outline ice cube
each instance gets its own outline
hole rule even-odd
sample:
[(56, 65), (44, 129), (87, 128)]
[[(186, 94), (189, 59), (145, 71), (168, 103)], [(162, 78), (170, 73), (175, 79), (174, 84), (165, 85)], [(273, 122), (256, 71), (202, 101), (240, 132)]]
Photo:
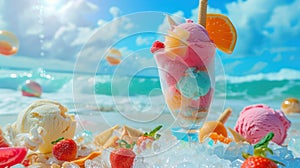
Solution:
[(176, 165), (176, 168), (193, 168), (198, 167), (193, 163), (188, 161), (184, 161)]
[(98, 158), (99, 159), (90, 160), (86, 160), (85, 163), (85, 168), (101, 168), (99, 167), (104, 168), (109, 168), (108, 164), (104, 161), (103, 160)]
[(150, 168), (151, 167), (150, 164), (149, 164), (146, 162), (145, 162), (143, 157), (136, 157), (134, 161), (133, 168)]
[(252, 152), (248, 150), (251, 150), (252, 146), (250, 144), (246, 143), (237, 143), (233, 142), (229, 144), (225, 150), (224, 154), (222, 158), (232, 161), (234, 161), (238, 159), (243, 159), (242, 156), (242, 152), (250, 153)]
[(243, 160), (239, 159), (234, 160), (231, 164), (231, 168), (240, 168), (243, 162)]

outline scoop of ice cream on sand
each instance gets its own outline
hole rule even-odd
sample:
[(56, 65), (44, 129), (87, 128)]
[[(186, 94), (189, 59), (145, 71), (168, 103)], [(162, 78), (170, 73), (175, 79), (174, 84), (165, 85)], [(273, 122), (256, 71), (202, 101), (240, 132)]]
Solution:
[(16, 122), (12, 126), (16, 134), (26, 133), (30, 133), (33, 128), (40, 127), (46, 132), (41, 133), (44, 143), (38, 147), (41, 153), (50, 153), (52, 150), (52, 146), (51, 142), (61, 137), (68, 138), (73, 138), (75, 132), (76, 126), (76, 122), (73, 115), (67, 114), (67, 108), (59, 103), (54, 101), (48, 100), (39, 100), (34, 102), (25, 110), (19, 114)]
[(291, 124), (291, 123), (286, 117), (282, 111), (277, 111), (264, 104), (256, 104), (258, 105), (253, 105), (245, 107), (240, 114), (235, 126), (235, 130), (242, 135), (248, 140), (252, 143), (256, 143), (267, 134), (270, 132), (274, 132), (275, 135), (272, 141), (279, 145), (281, 145), (284, 141), (287, 135), (287, 132)]
[(296, 113), (300, 113), (300, 104), (298, 99), (294, 98), (287, 98), (282, 102), (281, 106), (281, 110), (286, 114)]

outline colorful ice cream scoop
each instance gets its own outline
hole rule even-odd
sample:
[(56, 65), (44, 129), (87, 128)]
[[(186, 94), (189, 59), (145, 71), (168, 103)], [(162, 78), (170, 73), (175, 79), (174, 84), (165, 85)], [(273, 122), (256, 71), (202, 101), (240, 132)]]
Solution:
[(122, 54), (121, 53), (118, 49), (113, 48), (112, 47), (109, 51), (107, 56), (105, 57), (107, 61), (110, 65), (117, 65), (121, 63), (121, 58)]
[(285, 114), (296, 113), (300, 113), (300, 104), (298, 99), (294, 98), (288, 98), (284, 100), (281, 105), (281, 109)]
[(19, 41), (17, 37), (13, 33), (8, 31), (0, 30), (0, 55), (9, 56), (15, 55), (18, 52), (19, 48)]
[(251, 105), (246, 107), (242, 110), (238, 119), (235, 126), (235, 130), (242, 135), (253, 144), (256, 143), (269, 132), (274, 132), (275, 135), (272, 141), (280, 145), (282, 144), (287, 136), (287, 132), (289, 128), (291, 125), (291, 123), (286, 117), (282, 111), (277, 111), (266, 105), (262, 104), (259, 104), (255, 105)]
[(23, 96), (34, 97), (40, 97), (42, 93), (42, 88), (40, 84), (32, 80), (26, 80), (26, 81), (21, 87), (21, 91)]
[(198, 71), (194, 68), (188, 68), (185, 72), (184, 76), (182, 76), (180, 80), (177, 84), (177, 87), (179, 91), (180, 91), (182, 95), (188, 98), (194, 99), (195, 100), (202, 96), (206, 95), (211, 87), (211, 84), (209, 75), (207, 71)]

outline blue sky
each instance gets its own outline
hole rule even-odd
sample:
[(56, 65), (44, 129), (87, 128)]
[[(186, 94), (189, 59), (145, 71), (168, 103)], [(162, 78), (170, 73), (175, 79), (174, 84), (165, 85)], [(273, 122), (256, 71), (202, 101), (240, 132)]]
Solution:
[[(8, 66), (38, 68), (70, 70), (74, 69), (75, 64), (80, 60), (83, 67), (98, 66), (99, 58), (99, 53), (104, 53), (108, 44), (126, 37), (125, 41), (117, 43), (120, 50), (124, 55), (136, 52), (150, 47), (152, 42), (157, 38), (156, 34), (148, 33), (132, 35), (134, 31), (146, 29), (159, 31), (165, 29), (164, 20), (159, 17), (145, 19), (141, 23), (134, 21), (133, 12), (156, 11), (160, 13), (167, 13), (173, 16), (189, 18), (196, 20), (197, 16), (198, 1), (186, 0), (93, 0), (22, 0), (0, 0), (0, 29), (10, 31), (16, 34), (20, 41), (20, 50), (17, 55), (10, 57), (0, 57), (0, 68)], [(300, 70), (300, 0), (231, 0), (215, 1), (209, 0), (208, 13), (222, 13), (228, 16), (236, 27), (238, 38), (234, 52), (230, 56), (217, 50), (225, 69), (225, 73), (231, 76), (237, 76), (261, 73), (277, 72), (283, 69), (295, 69)], [(136, 67), (150, 66), (153, 62), (152, 58), (140, 55), (135, 55), (140, 58), (136, 60)], [(91, 38), (97, 43), (98, 47), (83, 48)], [(81, 55), (89, 55), (83, 61), (77, 58)], [(100, 29), (99, 37), (91, 37)], [(145, 24), (148, 28), (140, 28)], [(118, 22), (112, 21), (119, 18)]]

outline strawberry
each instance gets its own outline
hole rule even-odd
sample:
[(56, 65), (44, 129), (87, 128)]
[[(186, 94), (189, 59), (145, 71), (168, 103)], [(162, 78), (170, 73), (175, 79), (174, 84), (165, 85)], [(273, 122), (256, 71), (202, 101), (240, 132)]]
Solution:
[(160, 49), (165, 48), (165, 47), (164, 43), (159, 41), (155, 41), (152, 46), (150, 50), (151, 52), (152, 53), (153, 53)]
[(257, 156), (254, 156), (247, 158), (242, 165), (241, 168), (278, 168), (277, 164), (269, 159), (268, 159), (264, 157)]
[(59, 160), (66, 161), (71, 161), (76, 159), (77, 155), (77, 146), (76, 142), (72, 139), (65, 139), (62, 137), (57, 140), (52, 142), (53, 146), (52, 152), (54, 157)]
[(243, 152), (242, 156), (246, 159), (241, 166), (241, 168), (278, 168), (277, 164), (280, 164), (284, 166), (284, 164), (280, 162), (267, 158), (267, 152), (273, 154), (273, 152), (269, 147), (268, 149), (268, 144), (272, 139), (274, 136), (274, 134), (275, 133), (271, 132), (268, 134), (254, 146), (254, 154), (253, 156), (247, 153), (245, 153)]
[(131, 149), (125, 148), (120, 148), (113, 150), (110, 154), (110, 158), (111, 168), (131, 168), (133, 167), (133, 163), (136, 156), (136, 155)]

